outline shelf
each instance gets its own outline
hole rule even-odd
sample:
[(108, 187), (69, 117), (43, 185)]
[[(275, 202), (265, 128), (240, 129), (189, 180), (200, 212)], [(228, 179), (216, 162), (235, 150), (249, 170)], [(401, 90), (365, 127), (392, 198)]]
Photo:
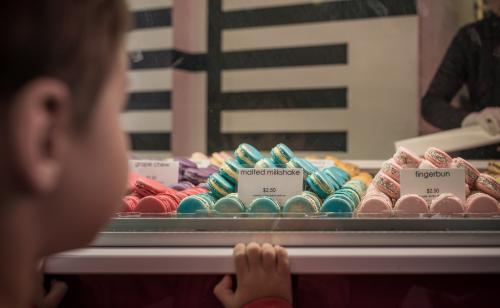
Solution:
[[(292, 272), (296, 274), (437, 274), (500, 273), (500, 247), (471, 248), (457, 247), (438, 248), (426, 247), (405, 248), (399, 247), (387, 248), (357, 248), (353, 247), (321, 248), (305, 248), (293, 247), (288, 249), (291, 261)], [(228, 273), (233, 271), (232, 248), (173, 248), (92, 248), (72, 251), (56, 255), (48, 259), (46, 265), (46, 272), (50, 274), (213, 274)]]

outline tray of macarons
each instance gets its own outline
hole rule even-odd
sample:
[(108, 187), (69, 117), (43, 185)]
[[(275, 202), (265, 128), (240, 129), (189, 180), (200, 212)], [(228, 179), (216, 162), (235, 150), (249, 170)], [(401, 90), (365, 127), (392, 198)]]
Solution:
[[(238, 146), (233, 153), (217, 152), (208, 157), (201, 153), (195, 153), (189, 158), (177, 158), (179, 165), (179, 183), (167, 187), (153, 180), (142, 177), (134, 173), (129, 174), (129, 189), (116, 216), (119, 219), (128, 218), (185, 219), (250, 219), (254, 220), (297, 219), (308, 221), (320, 219), (372, 219), (393, 220), (397, 218), (413, 219), (434, 218), (497, 218), (500, 214), (499, 200), (500, 196), (500, 186), (497, 178), (485, 173), (481, 173), (470, 163), (459, 157), (453, 158), (446, 153), (436, 148), (429, 148), (421, 158), (404, 148), (398, 148), (393, 157), (382, 163), (380, 170), (374, 177), (369, 173), (361, 171), (359, 167), (330, 156), (323, 158), (331, 161), (331, 166), (319, 169), (306, 157), (302, 158), (294, 154), (293, 150), (281, 143), (272, 148), (267, 157), (252, 145), (244, 143)], [(281, 203), (270, 197), (259, 197), (246, 204), (239, 199), (237, 192), (239, 168), (302, 168), (304, 176), (303, 192)], [(400, 171), (406, 168), (465, 168), (465, 180), (464, 187), (467, 197), (465, 202), (451, 194), (443, 193), (429, 203), (418, 195), (400, 195)]]

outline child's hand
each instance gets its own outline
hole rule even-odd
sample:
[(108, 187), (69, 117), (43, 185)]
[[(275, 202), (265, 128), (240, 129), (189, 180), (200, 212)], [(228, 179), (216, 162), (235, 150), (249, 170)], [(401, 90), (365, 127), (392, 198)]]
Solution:
[(36, 285), (35, 294), (35, 306), (38, 308), (54, 308), (58, 307), (65, 295), (67, 291), (67, 286), (64, 282), (56, 280), (52, 280), (50, 289), (46, 292), (43, 286), (44, 282), (44, 261), (42, 260), (38, 266), (36, 275), (38, 280)]
[(267, 297), (278, 297), (292, 303), (291, 279), (288, 255), (285, 249), (279, 246), (272, 246), (266, 243), (261, 246), (253, 242), (245, 246), (244, 244), (237, 244), (234, 249), (234, 257), (237, 285), (236, 291), (232, 291), (232, 281), (231, 276), (227, 275), (219, 282), (214, 289), (214, 293), (226, 308), (238, 308), (257, 299)]

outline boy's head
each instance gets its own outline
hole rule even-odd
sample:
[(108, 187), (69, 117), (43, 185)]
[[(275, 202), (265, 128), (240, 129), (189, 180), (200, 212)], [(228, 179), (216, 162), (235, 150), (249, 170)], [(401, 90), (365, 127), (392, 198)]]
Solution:
[(127, 169), (125, 137), (120, 128), (119, 115), (126, 98), (126, 59), (123, 43), (124, 34), (128, 27), (128, 12), (123, 0), (17, 0), (0, 2), (0, 35), (2, 42), (0, 53), (0, 146), (0, 209), (5, 213), (16, 206), (28, 207), (27, 211), (33, 214), (35, 227), (42, 245), (40, 254), (45, 254), (82, 245), (91, 240), (116, 208), (125, 187)]

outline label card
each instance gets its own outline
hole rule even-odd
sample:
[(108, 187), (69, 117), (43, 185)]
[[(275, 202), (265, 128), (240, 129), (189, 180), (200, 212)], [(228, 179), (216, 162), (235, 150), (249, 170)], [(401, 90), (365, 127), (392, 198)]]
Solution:
[(327, 168), (335, 166), (332, 160), (311, 159), (308, 159), (309, 162), (316, 167), (321, 170)]
[(265, 196), (273, 198), (282, 206), (288, 198), (303, 193), (303, 170), (299, 168), (275, 168), (263, 169), (243, 168), (239, 170), (238, 185), (238, 197), (245, 205), (249, 205), (255, 198)]
[(179, 163), (175, 161), (167, 160), (160, 161), (156, 160), (129, 160), (129, 166), (131, 170), (136, 172), (140, 175), (159, 182), (167, 186), (178, 183), (179, 171)]
[(428, 204), (442, 193), (452, 193), (464, 202), (465, 202), (465, 169), (456, 168), (454, 169), (405, 169), (401, 170), (400, 179), (401, 191), (401, 195), (412, 194), (416, 194), (424, 198)]

